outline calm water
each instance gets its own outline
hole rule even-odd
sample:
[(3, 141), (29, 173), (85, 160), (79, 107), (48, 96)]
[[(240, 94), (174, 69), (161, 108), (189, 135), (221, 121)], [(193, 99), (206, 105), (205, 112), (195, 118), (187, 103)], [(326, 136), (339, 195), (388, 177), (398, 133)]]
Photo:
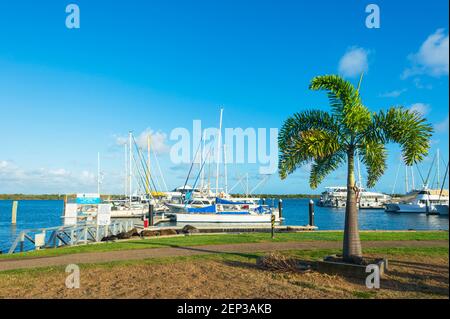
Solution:
[[(0, 200), (0, 250), (5, 251), (16, 237), (20, 231), (25, 229), (36, 228), (60, 226), (62, 222), (63, 201), (20, 201), (18, 209), (16, 226), (11, 226), (11, 217), (12, 201), (6, 201)], [(386, 213), (382, 210), (361, 210), (359, 216), (360, 229), (367, 230), (406, 230), (410, 229), (423, 230), (431, 230), (441, 229), (448, 230), (448, 217), (430, 216), (423, 214), (398, 214)], [(284, 224), (289, 225), (304, 225), (308, 224), (308, 199), (286, 199), (283, 203), (284, 208), (283, 215), (285, 218)], [(315, 206), (315, 224), (322, 230), (326, 230), (343, 229), (344, 223), (345, 209), (332, 209)]]

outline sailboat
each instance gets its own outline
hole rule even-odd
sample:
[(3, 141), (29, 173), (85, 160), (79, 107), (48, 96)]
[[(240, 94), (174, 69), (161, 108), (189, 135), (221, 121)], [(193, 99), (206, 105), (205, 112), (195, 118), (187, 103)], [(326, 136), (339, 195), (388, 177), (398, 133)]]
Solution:
[[(225, 169), (225, 190), (220, 192), (219, 183), (221, 152), (222, 147), (221, 143), (223, 114), (223, 108), (220, 111), (220, 121), (217, 140), (216, 153), (217, 157), (216, 162), (216, 185), (213, 193), (209, 188), (206, 193), (204, 187), (195, 188), (200, 178), (203, 185), (203, 171), (208, 157), (204, 158), (202, 149), (202, 160), (200, 170), (193, 186), (186, 189), (187, 185), (187, 181), (192, 170), (193, 160), (185, 185), (177, 190), (180, 191), (182, 202), (179, 203), (169, 202), (164, 203), (172, 212), (177, 222), (186, 223), (270, 223), (274, 214), (276, 222), (280, 221), (278, 209), (264, 204), (261, 200), (232, 198), (228, 193), (227, 185), (226, 160), (224, 161)], [(207, 155), (210, 154), (211, 148), (210, 148)], [(227, 154), (224, 150), (224, 158)], [(202, 143), (200, 140), (199, 148)]]
[[(430, 174), (433, 168), (435, 161), (439, 164), (439, 151), (437, 151), (427, 176), (423, 183), (422, 189), (418, 191), (413, 190), (405, 195), (405, 196), (397, 200), (397, 202), (393, 202), (386, 204), (385, 212), (398, 213), (419, 213), (448, 215), (449, 195), (448, 190), (444, 189), (445, 180), (448, 173), (448, 163), (444, 179), (440, 190), (429, 188), (428, 185)], [(438, 184), (439, 182), (439, 165), (437, 165), (437, 170)], [(407, 177), (405, 177), (406, 192), (408, 190)]]

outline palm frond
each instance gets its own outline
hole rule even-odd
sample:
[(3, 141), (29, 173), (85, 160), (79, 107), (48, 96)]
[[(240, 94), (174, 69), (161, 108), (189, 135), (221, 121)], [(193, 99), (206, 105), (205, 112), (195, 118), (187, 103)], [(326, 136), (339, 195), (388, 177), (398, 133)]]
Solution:
[(345, 162), (346, 154), (342, 151), (338, 151), (332, 155), (324, 158), (316, 159), (312, 165), (310, 177), (309, 181), (311, 189), (316, 189), (326, 176), (335, 170), (341, 165)]
[(317, 158), (327, 156), (333, 153), (338, 149), (342, 147), (342, 144), (337, 133), (337, 127), (335, 119), (328, 113), (321, 111), (307, 111), (295, 114), (286, 121), (280, 131), (278, 140), (280, 152), (279, 161), (279, 171), (281, 178), (285, 178), (298, 167)]
[(371, 115), (369, 110), (362, 103), (358, 90), (348, 81), (337, 75), (326, 75), (315, 77), (311, 82), (310, 89), (315, 90), (326, 90), (327, 92), (331, 107), (334, 115), (337, 116), (344, 126), (347, 131), (354, 134), (365, 130), (371, 124)]
[(365, 139), (358, 146), (359, 154), (361, 155), (361, 159), (365, 166), (368, 174), (367, 185), (368, 188), (374, 187), (376, 183), (379, 179), (384, 173), (387, 167), (386, 162), (387, 156), (387, 152), (384, 144), (377, 140)]
[(387, 112), (381, 111), (374, 116), (374, 120), (372, 126), (373, 129), (371, 134), (378, 138), (382, 143), (394, 142), (400, 144), (404, 161), (407, 165), (411, 165), (419, 161), (422, 161), (425, 156), (427, 156), (430, 145), (430, 141), (433, 131), (432, 127), (421, 114), (415, 111), (408, 110), (401, 107), (392, 107)]

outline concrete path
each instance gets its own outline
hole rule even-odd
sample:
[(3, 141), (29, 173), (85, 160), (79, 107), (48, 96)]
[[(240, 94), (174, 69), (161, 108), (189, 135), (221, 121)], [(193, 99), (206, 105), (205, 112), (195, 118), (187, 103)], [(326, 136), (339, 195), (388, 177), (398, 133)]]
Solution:
[[(136, 260), (154, 258), (184, 256), (221, 253), (240, 254), (259, 252), (266, 252), (283, 250), (330, 249), (340, 249), (342, 244), (340, 241), (300, 241), (302, 242), (255, 243), (233, 244), (198, 246), (183, 247), (171, 246), (163, 248), (153, 248), (129, 250), (85, 253), (80, 253), (49, 257), (20, 258), (16, 259), (8, 259), (0, 260), (0, 271), (16, 269), (32, 268), (54, 266), (64, 266), (70, 264), (101, 263), (116, 261)], [(449, 247), (449, 241), (363, 241), (363, 248), (429, 247)]]

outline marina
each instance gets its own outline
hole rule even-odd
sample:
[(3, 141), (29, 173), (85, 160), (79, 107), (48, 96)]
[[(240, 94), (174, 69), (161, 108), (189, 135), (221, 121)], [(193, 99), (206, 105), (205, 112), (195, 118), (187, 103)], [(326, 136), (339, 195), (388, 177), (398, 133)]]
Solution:
[[(143, 313), (190, 314), (211, 317), (258, 315), (278, 318), (283, 312), (304, 314), (303, 301), (314, 299), (449, 299), (449, 226), (448, 1), (356, 3), (328, 1), (144, 1), (112, 2), (84, 1), (62, 4), (26, 0), (5, 2), (0, 12), (3, 35), (0, 45), (0, 108), (2, 113), (0, 156), (0, 301), (14, 307), (13, 299), (113, 299), (111, 310), (122, 306), (120, 300), (148, 299)], [(339, 302), (332, 306), (312, 309), (337, 313), (346, 303)], [(17, 308), (38, 312), (36, 305)]]
[[(64, 201), (42, 200), (31, 200), (19, 201), (16, 225), (11, 225), (11, 213), (13, 201), (7, 200), (0, 200), (0, 247), (3, 252), (7, 251), (22, 230), (63, 226), (61, 215), (64, 208)], [(359, 220), (361, 230), (448, 230), (448, 217), (436, 215), (416, 214), (405, 214), (387, 213), (382, 210), (365, 209), (360, 211)], [(303, 226), (309, 224), (308, 209), (308, 199), (283, 199), (283, 215), (284, 219), (280, 226)], [(321, 230), (328, 230), (343, 229), (345, 209), (341, 208), (315, 207), (315, 225)], [(243, 228), (255, 228), (255, 225), (246, 225), (226, 224), (217, 225), (205, 223), (197, 223), (195, 227), (214, 227), (219, 229), (225, 227)], [(157, 224), (161, 227), (182, 227), (187, 224), (168, 220)], [(141, 218), (130, 219), (137, 225), (144, 225)], [(267, 229), (267, 225), (262, 227)]]

